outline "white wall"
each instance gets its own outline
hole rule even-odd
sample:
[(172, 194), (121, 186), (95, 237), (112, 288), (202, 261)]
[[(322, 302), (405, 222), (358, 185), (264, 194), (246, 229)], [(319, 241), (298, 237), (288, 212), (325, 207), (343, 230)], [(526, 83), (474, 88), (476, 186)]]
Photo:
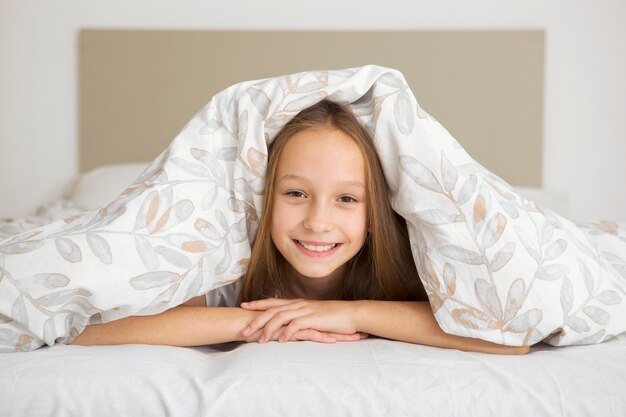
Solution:
[(569, 198), (571, 217), (578, 220), (597, 219), (626, 220), (626, 44), (626, 2), (622, 0), (537, 0), (513, 1), (491, 0), (457, 1), (389, 0), (319, 0), (307, 2), (288, 0), (231, 0), (227, 2), (188, 0), (169, 1), (147, 0), (124, 1), (64, 0), (3, 0), (0, 4), (0, 217), (28, 215), (41, 203), (57, 196), (77, 171), (77, 31), (82, 28), (143, 28), (311, 30), (320, 29), (344, 30), (495, 29), (546, 29), (544, 185)]

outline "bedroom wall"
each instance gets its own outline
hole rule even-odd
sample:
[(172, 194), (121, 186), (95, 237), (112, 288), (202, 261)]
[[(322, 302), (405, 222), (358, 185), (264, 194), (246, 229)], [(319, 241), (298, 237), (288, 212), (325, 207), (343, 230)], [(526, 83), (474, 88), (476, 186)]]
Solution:
[(575, 3), (563, 0), (535, 0), (503, 2), (492, 0), (426, 2), (402, 0), (375, 1), (369, 0), (319, 1), (304, 3), (282, 0), (259, 2), (251, 0), (232, 0), (228, 2), (182, 0), (177, 2), (138, 0), (131, 2), (112, 0), (107, 2), (58, 0), (54, 2), (31, 0), (4, 0), (0, 5), (0, 217), (28, 215), (41, 203), (56, 197), (78, 171), (77, 154), (77, 33), (80, 28), (106, 28), (327, 30), (546, 29), (546, 45), (543, 185), (569, 198), (571, 218), (583, 220), (600, 218), (626, 221), (626, 80), (626, 3), (622, 0), (582, 0)]

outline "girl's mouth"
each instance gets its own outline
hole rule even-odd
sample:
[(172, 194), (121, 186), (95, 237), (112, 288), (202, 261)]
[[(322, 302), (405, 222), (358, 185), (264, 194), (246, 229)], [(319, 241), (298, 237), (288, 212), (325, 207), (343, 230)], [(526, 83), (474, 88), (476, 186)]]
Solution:
[(308, 256), (315, 257), (322, 257), (329, 256), (337, 251), (338, 248), (342, 245), (341, 243), (323, 244), (312, 244), (294, 239), (293, 241), (298, 249), (303, 253)]

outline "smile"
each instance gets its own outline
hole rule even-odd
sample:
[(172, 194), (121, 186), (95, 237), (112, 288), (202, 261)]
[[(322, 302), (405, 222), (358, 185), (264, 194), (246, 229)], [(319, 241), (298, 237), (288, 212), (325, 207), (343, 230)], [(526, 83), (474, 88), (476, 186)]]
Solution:
[(328, 256), (336, 251), (341, 245), (340, 243), (324, 244), (320, 244), (316, 242), (316, 244), (309, 243), (293, 239), (293, 241), (301, 252), (309, 256), (319, 257), (324, 256)]

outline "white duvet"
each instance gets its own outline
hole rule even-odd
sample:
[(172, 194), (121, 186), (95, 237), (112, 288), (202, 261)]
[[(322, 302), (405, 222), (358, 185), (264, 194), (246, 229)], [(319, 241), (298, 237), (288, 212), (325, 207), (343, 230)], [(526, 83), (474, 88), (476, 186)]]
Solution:
[(105, 206), (18, 234), (0, 242), (0, 352), (22, 351), (71, 341), (90, 323), (106, 322), (132, 315), (154, 315), (239, 278), (246, 264), (259, 219), (268, 145), (281, 127), (296, 113), (325, 97), (348, 105), (372, 135), (390, 187), (393, 208), (406, 219), (416, 265), (439, 324), (445, 332), (511, 345), (530, 345), (542, 340), (555, 345), (598, 343), (626, 331), (626, 227), (612, 222), (596, 223), (581, 227), (519, 195), (506, 183), (471, 158), (459, 143), (419, 106), (401, 72), (374, 65), (333, 71), (312, 71), (236, 84), (215, 95), (147, 169), (114, 200)]

